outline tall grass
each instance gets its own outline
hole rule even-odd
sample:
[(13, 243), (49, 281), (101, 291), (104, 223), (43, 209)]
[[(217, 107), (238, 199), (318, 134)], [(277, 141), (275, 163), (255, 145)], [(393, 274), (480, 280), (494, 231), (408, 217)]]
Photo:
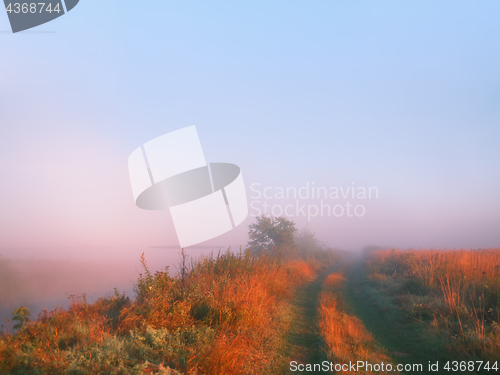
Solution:
[[(360, 319), (350, 313), (342, 297), (345, 279), (341, 273), (332, 273), (325, 279), (320, 297), (319, 313), (320, 319), (319, 325), (321, 333), (327, 346), (326, 351), (331, 360), (341, 364), (349, 364), (350, 362), (363, 361), (373, 364), (390, 363), (390, 359), (383, 349), (378, 346), (372, 336), (366, 329)], [(341, 373), (346, 374), (373, 374), (373, 371), (364, 371), (362, 370), (355, 372), (348, 370)], [(389, 373), (394, 374), (399, 372), (395, 371), (386, 372), (381, 370), (382, 374)]]
[(402, 306), (410, 316), (430, 325), (440, 334), (448, 336), (451, 347), (458, 352), (468, 356), (477, 356), (488, 360), (497, 359), (500, 351), (500, 249), (466, 250), (410, 250), (404, 251), (394, 249), (374, 251), (368, 254), (366, 262), (367, 269), (373, 280), (383, 280), (397, 286), (393, 290)]
[(75, 299), (68, 310), (58, 310), (41, 314), (37, 320), (21, 327), (18, 333), (0, 336), (0, 373), (7, 374), (69, 373), (78, 374), (168, 374), (278, 374), (286, 362), (285, 354), (282, 349), (289, 320), (289, 302), (298, 287), (314, 277), (319, 265), (312, 261), (307, 262), (298, 260), (283, 263), (264, 257), (254, 258), (248, 252), (236, 254), (229, 252), (190, 261), (184, 256), (178, 277), (170, 275), (168, 269), (151, 274), (145, 258), (140, 258), (144, 270), (136, 283), (136, 299), (132, 301), (116, 290), (114, 295), (88, 305), (84, 298)]

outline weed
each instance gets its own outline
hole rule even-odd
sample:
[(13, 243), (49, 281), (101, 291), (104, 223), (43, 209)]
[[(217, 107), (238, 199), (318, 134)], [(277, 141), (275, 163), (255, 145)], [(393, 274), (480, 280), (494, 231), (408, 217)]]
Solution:
[(282, 262), (263, 256), (254, 258), (248, 251), (237, 254), (228, 252), (194, 260), (188, 265), (186, 254), (182, 255), (179, 276), (171, 276), (167, 268), (153, 274), (149, 269), (143, 253), (140, 259), (143, 269), (134, 288), (137, 297), (133, 301), (115, 289), (114, 294), (91, 303), (86, 303), (85, 296), (71, 296), (68, 310), (43, 311), (35, 321), (29, 323), (26, 310), (15, 310), (21, 326), (17, 335), (8, 334), (0, 337), (0, 374), (70, 373), (75, 374), (250, 374), (276, 373), (277, 368), (282, 368), (286, 358), (281, 349), (289, 322), (283, 315), (288, 310), (290, 302), (297, 288), (313, 278), (319, 267), (318, 262), (297, 260)]
[(379, 288), (385, 289), (379, 275), (384, 275), (394, 283), (401, 285), (399, 291), (385, 291), (394, 295), (408, 315), (428, 325), (429, 329), (447, 337), (449, 345), (454, 351), (470, 358), (480, 358), (486, 360), (496, 360), (500, 352), (500, 338), (498, 331), (500, 312), (500, 249), (464, 250), (410, 250), (404, 251), (392, 249), (372, 251), (367, 257), (366, 266), (372, 280), (376, 282)]

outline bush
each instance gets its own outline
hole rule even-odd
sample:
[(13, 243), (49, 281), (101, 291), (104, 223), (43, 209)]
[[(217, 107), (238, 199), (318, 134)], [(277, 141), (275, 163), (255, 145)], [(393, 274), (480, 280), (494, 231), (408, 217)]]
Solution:
[(0, 374), (35, 374), (39, 373), (104, 374), (264, 374), (277, 373), (287, 360), (283, 350), (285, 334), (289, 323), (288, 314), (290, 301), (297, 287), (314, 277), (317, 268), (314, 264), (298, 260), (286, 262), (264, 256), (254, 258), (249, 251), (237, 253), (228, 252), (209, 257), (203, 257), (188, 264), (187, 257), (183, 257), (180, 276), (172, 277), (166, 269), (153, 274), (149, 271), (145, 257), (140, 258), (144, 270), (135, 285), (136, 297), (134, 302), (116, 290), (114, 295), (100, 299), (92, 304), (86, 304), (85, 296), (75, 299), (68, 310), (45, 311), (33, 323), (27, 320), (27, 311), (22, 308), (15, 311), (22, 326), (17, 334), (0, 337)]

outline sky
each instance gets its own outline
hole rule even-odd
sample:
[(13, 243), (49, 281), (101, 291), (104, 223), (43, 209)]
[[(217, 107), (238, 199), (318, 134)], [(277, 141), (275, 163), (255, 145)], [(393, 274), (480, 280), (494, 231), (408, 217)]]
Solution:
[[(433, 1), (404, 2), (398, 1), (191, 1), (109, 2), (82, 0), (69, 14), (25, 32), (11, 34), (6, 12), (0, 12), (0, 248), (12, 255), (33, 248), (40, 254), (57, 249), (69, 256), (85, 256), (83, 249), (98, 249), (99, 254), (119, 255), (122, 248), (138, 249), (153, 246), (177, 246), (178, 242), (169, 211), (145, 211), (135, 206), (126, 163), (131, 152), (145, 142), (169, 132), (195, 124), (207, 161), (234, 163), (241, 168), (251, 207), (298, 205), (363, 205), (363, 216), (305, 216), (297, 213), (287, 218), (315, 232), (318, 239), (333, 247), (356, 250), (369, 244), (405, 248), (480, 248), (500, 246), (500, 43), (499, 2)], [(377, 199), (300, 199), (254, 198), (265, 188), (289, 187), (297, 189), (312, 184), (329, 188), (377, 187)], [(201, 245), (246, 246), (248, 226), (256, 219), (250, 215), (238, 228)]]

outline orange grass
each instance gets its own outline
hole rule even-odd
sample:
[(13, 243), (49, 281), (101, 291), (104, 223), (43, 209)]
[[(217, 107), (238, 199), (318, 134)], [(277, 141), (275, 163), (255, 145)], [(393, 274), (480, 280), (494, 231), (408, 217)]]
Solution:
[(367, 263), (373, 272), (379, 269), (383, 271), (402, 272), (406, 275), (417, 277), (425, 286), (437, 286), (439, 283), (439, 276), (459, 278), (464, 278), (477, 281), (482, 280), (500, 279), (500, 249), (466, 250), (407, 250), (405, 251), (394, 249), (392, 250), (378, 250), (370, 253)]
[(342, 274), (343, 273), (332, 273), (326, 277), (323, 283), (324, 286), (330, 288), (339, 288), (345, 280), (345, 279)]
[[(367, 361), (373, 364), (390, 363), (390, 359), (381, 348), (378, 348), (373, 338), (358, 318), (348, 313), (346, 308), (343, 303), (341, 292), (345, 279), (341, 273), (332, 273), (325, 280), (323, 284), (325, 290), (321, 291), (319, 309), (320, 321), (319, 325), (321, 333), (327, 346), (327, 355), (336, 362), (341, 364), (359, 361)], [(356, 372), (348, 371), (343, 371), (342, 374), (372, 374), (372, 371), (360, 371)], [(381, 373), (399, 373), (395, 371), (387, 372), (382, 371), (378, 373)]]
[(0, 374), (39, 370), (45, 373), (59, 373), (71, 370), (78, 374), (113, 373), (160, 373), (169, 368), (188, 374), (254, 374), (273, 373), (286, 359), (281, 353), (288, 322), (286, 315), (290, 301), (297, 287), (314, 278), (318, 267), (311, 262), (293, 261), (282, 263), (265, 257), (255, 258), (248, 253), (238, 255), (228, 252), (213, 258), (204, 257), (194, 262), (177, 277), (170, 276), (167, 270), (152, 275), (148, 270), (146, 260), (142, 258), (145, 273), (141, 274), (136, 286), (137, 300), (131, 301), (120, 294), (88, 304), (83, 301), (75, 301), (68, 311), (60, 310), (43, 314), (34, 322), (22, 327), (17, 334), (0, 336)]
[(409, 315), (435, 328), (441, 334), (449, 338), (451, 348), (464, 355), (475, 355), (485, 359), (496, 359), (500, 353), (500, 249), (464, 250), (410, 250), (404, 251), (393, 249), (374, 251), (367, 255), (366, 263), (367, 269), (373, 280), (387, 279), (400, 288), (396, 292), (399, 301)]

